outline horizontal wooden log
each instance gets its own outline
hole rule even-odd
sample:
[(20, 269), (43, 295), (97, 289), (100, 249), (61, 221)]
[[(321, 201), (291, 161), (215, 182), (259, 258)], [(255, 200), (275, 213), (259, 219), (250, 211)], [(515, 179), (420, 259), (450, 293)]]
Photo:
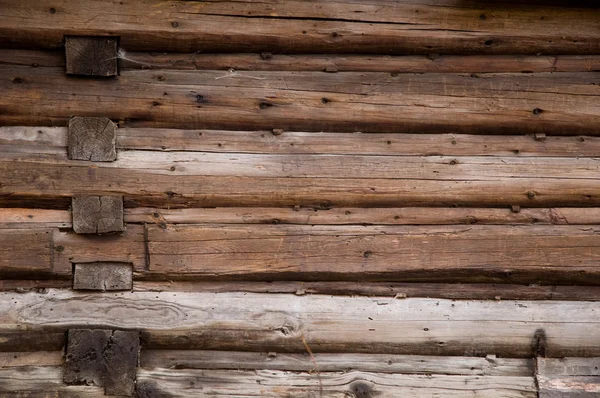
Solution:
[(595, 356), (600, 352), (599, 315), (596, 302), (516, 301), (455, 301), (439, 299), (397, 299), (386, 297), (297, 296), (284, 294), (152, 292), (83, 294), (70, 291), (50, 290), (45, 294), (33, 293), (1, 293), (0, 318), (4, 331), (19, 331), (21, 335), (38, 331), (64, 331), (77, 325), (92, 328), (127, 329), (141, 330), (143, 346), (149, 348), (229, 350), (291, 352), (305, 352), (303, 337), (313, 352), (327, 352), (483, 356), (493, 354), (502, 357), (530, 357), (535, 349), (535, 334), (543, 330), (547, 337), (547, 357), (578, 356)]
[[(16, 330), (4, 330), (0, 331), (0, 352), (14, 352), (17, 347), (20, 352), (58, 351), (62, 351), (66, 342), (66, 331), (39, 331), (25, 332), (21, 329), (17, 328)], [(17, 303), (13, 295), (13, 301), (7, 301), (4, 305), (12, 305)], [(13, 294), (23, 294), (21, 292)], [(38, 294), (44, 294), (44, 291)]]
[(600, 269), (597, 265), (597, 259), (600, 254), (600, 237), (593, 228), (573, 226), (552, 227), (548, 226), (525, 227), (509, 226), (441, 226), (437, 227), (405, 226), (356, 227), (263, 225), (259, 226), (229, 225), (148, 225), (149, 277), (161, 278), (264, 279), (326, 280), (445, 281), (465, 282), (494, 281), (529, 283), (568, 283), (595, 284), (600, 282)]
[(205, 396), (268, 397), (279, 397), (284, 396), (307, 397), (319, 396), (341, 398), (350, 396), (391, 398), (401, 396), (408, 396), (416, 398), (425, 398), (435, 396), (454, 397), (482, 397), (533, 398), (537, 396), (533, 377), (469, 376), (422, 375), (381, 374), (366, 372), (340, 372), (296, 373), (268, 370), (241, 371), (203, 370), (143, 369), (138, 372), (137, 381), (138, 397), (147, 398), (166, 394), (170, 397), (187, 397), (200, 394)]
[(64, 363), (63, 352), (61, 351), (38, 351), (36, 352), (0, 352), (0, 368), (12, 367), (35, 366), (60, 366)]
[(63, 369), (58, 366), (31, 366), (29, 367), (18, 367), (0, 368), (0, 392), (3, 397), (14, 398), (36, 398), (40, 397), (47, 398), (75, 398), (82, 397), (96, 398), (104, 395), (104, 388), (89, 386), (67, 386), (63, 384), (62, 379)]
[(521, 74), (481, 74), (476, 76), (455, 74), (409, 74), (367, 73), (183, 71), (168, 71), (136, 70), (124, 71), (118, 79), (99, 81), (66, 77), (62, 68), (37, 68), (13, 66), (0, 66), (0, 88), (5, 94), (0, 100), (0, 123), (14, 125), (65, 125), (69, 116), (95, 116), (121, 120), (120, 126), (229, 129), (272, 129), (318, 131), (437, 133), (441, 129), (449, 133), (480, 133), (513, 134), (517, 131), (528, 133), (551, 133), (560, 135), (591, 134), (600, 130), (600, 87), (594, 72)]
[(140, 367), (151, 368), (185, 369), (276, 370), (299, 372), (314, 372), (316, 363), (320, 372), (358, 371), (363, 372), (408, 374), (430, 374), (486, 376), (532, 376), (534, 363), (533, 359), (512, 359), (491, 357), (451, 357), (377, 354), (339, 354), (318, 353), (311, 356), (307, 353), (302, 354), (267, 352), (208, 351), (186, 350), (143, 350), (141, 356)]
[[(125, 207), (151, 206), (162, 207), (273, 206), (304, 206), (326, 208), (334, 206), (361, 207), (434, 206), (508, 206), (517, 205), (525, 207), (570, 206), (588, 206), (600, 204), (600, 181), (597, 176), (600, 165), (595, 158), (499, 157), (450, 157), (440, 156), (418, 157), (362, 156), (222, 154), (177, 152), (173, 153), (149, 153), (145, 151), (129, 151), (121, 153), (117, 162), (97, 163), (67, 160), (65, 155), (0, 153), (0, 172), (3, 177), (0, 189), (0, 202), (14, 207), (27, 206), (37, 198), (51, 200), (75, 196), (124, 195)], [(14, 167), (15, 160), (21, 163), (19, 168)]]
[[(266, 53), (239, 53), (235, 54), (221, 53), (164, 53), (132, 52), (120, 49), (118, 56), (120, 70), (129, 69), (229, 70), (288, 71), (369, 72), (408, 73), (446, 73), (557, 72), (576, 72), (595, 71), (600, 69), (600, 55), (461, 55), (393, 56), (341, 54), (319, 54), (293, 55)], [(10, 49), (0, 49), (0, 64), (9, 65), (22, 65), (38, 67), (61, 67), (65, 65), (64, 51), (53, 51)]]
[(323, 281), (315, 282), (283, 281), (261, 282), (237, 281), (231, 282), (183, 281), (158, 281), (138, 280), (134, 282), (133, 290), (141, 292), (211, 292), (215, 293), (236, 292), (267, 293), (284, 293), (300, 295), (311, 294), (335, 295), (382, 296), (401, 298), (407, 297), (458, 299), (499, 300), (552, 300), (575, 301), (600, 301), (600, 287), (594, 286), (575, 286), (569, 285), (561, 286), (498, 284), (470, 284), (416, 283), (376, 282), (339, 282)]
[[(535, 156), (556, 157), (597, 157), (600, 150), (600, 137), (588, 136), (570, 137), (538, 135), (516, 135), (504, 136), (437, 133), (433, 134), (376, 133), (362, 134), (357, 133), (305, 132), (288, 131), (276, 136), (270, 131), (180, 130), (176, 129), (120, 128), (117, 137), (117, 149), (122, 150), (194, 151), (225, 153), (290, 154), (371, 155), (421, 156), (426, 155), (453, 156), (482, 156), (525, 157)], [(31, 153), (64, 154), (67, 145), (66, 128), (57, 127), (1, 126), (0, 131), (0, 148), (13, 153)]]
[(30, 209), (18, 208), (0, 208), (0, 229), (15, 229), (38, 228), (71, 228), (72, 225), (70, 212), (65, 210)]
[(539, 398), (556, 398), (560, 397), (569, 398), (591, 398), (600, 394), (600, 358), (564, 358), (560, 359), (542, 358), (537, 359), (537, 368), (536, 376), (539, 387)]
[[(65, 1), (58, 5), (48, 0), (36, 2), (15, 2), (4, 0), (1, 5), (3, 12), (0, 21), (0, 45), (13, 47), (56, 48), (61, 46), (64, 35), (115, 35), (121, 37), (121, 45), (127, 50), (172, 51), (227, 51), (403, 53), (569, 53), (597, 53), (600, 34), (597, 30), (598, 10), (591, 8), (571, 8), (532, 1), (503, 3), (467, 1), (458, 5), (451, 0), (365, 3), (351, 0), (328, 2), (283, 1), (273, 0), (258, 3), (250, 1), (215, 1), (200, 3), (181, 1), (164, 2), (157, 0), (138, 3), (92, 1), (84, 6), (75, 0)], [(148, 18), (142, 23), (138, 15), (144, 15)]]

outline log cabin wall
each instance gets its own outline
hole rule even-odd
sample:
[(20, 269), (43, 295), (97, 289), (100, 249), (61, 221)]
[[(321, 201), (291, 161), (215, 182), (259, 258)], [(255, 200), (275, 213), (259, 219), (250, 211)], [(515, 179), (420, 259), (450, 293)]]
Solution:
[(121, 396), (154, 397), (587, 397), (600, 396), (600, 9), (587, 1), (343, 0), (186, 1), (182, 0), (0, 0), (0, 397), (74, 397)]

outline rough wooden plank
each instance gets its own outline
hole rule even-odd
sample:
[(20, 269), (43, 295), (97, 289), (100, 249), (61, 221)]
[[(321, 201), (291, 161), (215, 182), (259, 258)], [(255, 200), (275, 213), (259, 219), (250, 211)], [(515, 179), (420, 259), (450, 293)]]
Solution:
[[(35, 290), (42, 292), (49, 288), (68, 288), (72, 286), (72, 281), (65, 279), (57, 279), (45, 280), (29, 279), (25, 280), (15, 279), (5, 279), (0, 281), (0, 290), (5, 291), (16, 291), (21, 292), (31, 290)], [(64, 276), (54, 276), (55, 278), (60, 277), (64, 278)]]
[(0, 319), (6, 331), (19, 330), (21, 335), (38, 331), (62, 331), (78, 325), (94, 328), (141, 330), (145, 348), (306, 352), (302, 337), (306, 340), (313, 352), (329, 352), (475, 356), (493, 354), (502, 357), (530, 357), (535, 349), (533, 342), (535, 333), (544, 330), (547, 336), (547, 357), (578, 356), (597, 356), (600, 351), (600, 315), (594, 302), (516, 301), (456, 301), (437, 299), (398, 299), (387, 297), (298, 296), (285, 294), (152, 292), (84, 294), (70, 291), (50, 290), (46, 294), (30, 293), (1, 293)]
[(258, 282), (239, 281), (231, 282), (181, 281), (158, 281), (136, 280), (133, 286), (133, 291), (146, 292), (212, 292), (216, 293), (233, 292), (272, 293), (289, 293), (299, 295), (312, 294), (335, 295), (382, 296), (402, 298), (408, 297), (458, 299), (503, 300), (552, 300), (575, 301), (600, 301), (600, 287), (592, 286), (553, 286), (543, 285), (479, 284), (409, 283), (385, 282), (334, 282), (328, 281), (310, 282), (288, 281)]
[(3, 397), (16, 398), (74, 398), (83, 397), (96, 398), (104, 394), (103, 389), (91, 386), (65, 386), (62, 381), (63, 372), (62, 367), (56, 366), (30, 366), (22, 367), (0, 368), (0, 392)]
[(100, 77), (117, 76), (117, 64), (118, 37), (94, 37), (72, 36), (65, 36), (66, 72), (68, 74)]
[(92, 385), (104, 387), (107, 395), (132, 395), (135, 385), (135, 375), (138, 361), (139, 345), (139, 336), (137, 332), (81, 329), (70, 329), (69, 333), (64, 375), (63, 378), (66, 384), (75, 385)]
[[(124, 195), (127, 207), (149, 206), (168, 207), (258, 206), (363, 207), (434, 206), (465, 205), (482, 207), (519, 205), (523, 207), (574, 206), (587, 206), (600, 204), (600, 181), (597, 177), (598, 162), (592, 158), (444, 157), (439, 156), (423, 157), (357, 156), (340, 157), (321, 155), (275, 155), (188, 153), (149, 153), (145, 151), (128, 151), (115, 162), (87, 164), (57, 155), (0, 153), (0, 172), (4, 177), (0, 192), (0, 200), (12, 207), (30, 205), (33, 198), (59, 200), (64, 196), (105, 195)], [(14, 161), (21, 161), (19, 169), (14, 167)]]
[(600, 208), (525, 208), (516, 213), (507, 208), (435, 208), (419, 207), (389, 208), (343, 208), (296, 207), (276, 208), (254, 207), (171, 209), (149, 208), (126, 208), (124, 218), (126, 222), (154, 224), (194, 224), (211, 223), (234, 224), (296, 224), (319, 225), (417, 225), (470, 224), (512, 225), (521, 224), (590, 225), (600, 224)]
[(63, 210), (30, 209), (16, 208), (0, 208), (0, 229), (16, 229), (39, 228), (71, 228), (71, 215), (69, 211)]
[(533, 376), (533, 359), (511, 359), (490, 357), (484, 358), (396, 355), (374, 354), (340, 354), (317, 353), (311, 358), (308, 353), (301, 354), (268, 352), (173, 350), (144, 350), (141, 356), (141, 367), (148, 368), (189, 369), (216, 369), (249, 370), (257, 369), (302, 372), (313, 372), (316, 362), (321, 372), (355, 371), (381, 373), (420, 374), (469, 375), (488, 376)]
[(560, 397), (571, 398), (590, 398), (600, 396), (600, 358), (595, 358), (563, 358), (559, 359), (543, 358), (537, 358), (537, 368), (536, 376), (539, 387), (539, 398), (556, 398)]
[(75, 196), (72, 201), (73, 229), (77, 234), (97, 234), (117, 232), (121, 232), (124, 230), (123, 213), (123, 201), (122, 197), (114, 196)]
[(63, 351), (38, 351), (36, 352), (0, 352), (0, 368), (13, 367), (36, 366), (61, 366), (63, 363)]
[[(48, 0), (36, 2), (15, 2), (4, 0), (1, 5), (3, 12), (0, 21), (0, 46), (11, 47), (58, 48), (62, 43), (63, 35), (116, 35), (121, 37), (121, 45), (129, 50), (197, 52), (202, 51), (230, 52), (234, 51), (307, 52), (427, 54), (436, 53), (550, 53), (588, 54), (597, 52), (600, 35), (597, 28), (598, 10), (591, 8), (566, 7), (564, 3), (542, 4), (534, 1), (502, 3), (469, 1), (458, 4), (450, 0), (397, 2), (362, 2), (349, 0), (328, 2), (284, 1), (273, 0), (259, 3), (248, 1), (220, 1), (201, 3), (178, 1), (165, 2), (154, 0), (141, 3), (91, 1), (84, 6), (74, 0), (65, 1), (59, 5)], [(146, 16), (143, 22), (138, 15)]]
[(52, 229), (40, 228), (42, 229), (0, 229), (0, 267), (3, 276), (9, 276), (16, 277), (33, 272), (41, 275), (45, 275), (52, 272), (53, 264), (53, 255), (54, 247), (53, 242)]
[(600, 236), (593, 228), (581, 226), (436, 226), (328, 226), (274, 225), (170, 225), (148, 226), (149, 275), (162, 278), (259, 279), (329, 280), (442, 281), (468, 282), (495, 281), (526, 283), (568, 283), (595, 284), (600, 281), (600, 269), (597, 265), (597, 259), (600, 254)]
[[(556, 132), (561, 135), (591, 134), (600, 131), (600, 122), (597, 117), (600, 107), (600, 89), (595, 72), (520, 74), (481, 74), (474, 77), (464, 74), (398, 74), (393, 76), (387, 73), (256, 72), (131, 70), (122, 73), (119, 79), (105, 81), (70, 79), (58, 68), (37, 68), (0, 65), (0, 88), (5, 94), (0, 100), (0, 123), (10, 125), (36, 125), (63, 124), (71, 116), (107, 117), (120, 121), (120, 127), (149, 127), (235, 129), (276, 129), (306, 131), (338, 131), (434, 133), (442, 129), (449, 133), (489, 133), (500, 134)], [(35, 105), (36, 112), (29, 111)]]
[[(51, 351), (62, 351), (66, 342), (66, 333), (63, 331), (35, 331), (25, 332), (22, 330), (19, 329), (15, 330), (4, 330), (0, 331), (0, 352), (13, 352), (18, 347), (19, 351), (24, 352)], [(15, 300), (5, 302), (6, 305), (16, 304), (18, 299), (15, 296)]]
[(78, 290), (94, 290), (107, 291), (132, 290), (132, 265), (124, 263), (97, 262), (93, 263), (74, 264), (73, 289)]
[(279, 397), (283, 396), (306, 397), (320, 396), (341, 398), (346, 397), (375, 397), (390, 398), (404, 396), (423, 398), (435, 396), (454, 397), (483, 397), (532, 398), (536, 397), (536, 390), (532, 377), (462, 376), (382, 374), (355, 371), (346, 373), (331, 372), (309, 373), (297, 373), (269, 370), (243, 371), (201, 370), (141, 369), (138, 373), (138, 397), (147, 398), (158, 396), (185, 397), (200, 394), (207, 397), (218, 396), (253, 397)]
[(112, 161), (116, 160), (116, 151), (115, 147), (116, 139), (116, 126), (109, 118), (74, 117), (69, 119), (68, 128), (68, 151), (69, 159), (77, 160), (100, 161)]

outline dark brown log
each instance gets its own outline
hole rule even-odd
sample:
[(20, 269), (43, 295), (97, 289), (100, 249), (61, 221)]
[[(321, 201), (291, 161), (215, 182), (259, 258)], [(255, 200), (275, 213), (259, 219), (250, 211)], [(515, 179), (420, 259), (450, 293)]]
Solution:
[(104, 387), (107, 395), (132, 395), (135, 385), (135, 376), (138, 362), (139, 344), (139, 336), (137, 332), (113, 330), (70, 329), (68, 335), (68, 344), (66, 352), (64, 379), (66, 384), (77, 385), (92, 385)]
[(73, 285), (73, 289), (78, 290), (91, 290), (108, 291), (131, 290), (132, 286), (132, 264), (101, 262), (95, 263), (74, 264)]
[(100, 234), (105, 233), (120, 232), (124, 230), (123, 213), (123, 201), (122, 197), (112, 196), (77, 196), (72, 199), (73, 228), (76, 233), (81, 234)]
[(464, 1), (459, 4), (451, 0), (367, 3), (351, 0), (325, 2), (289, 1), (224, 1), (198, 2), (150, 0), (143, 3), (111, 1), (88, 1), (85, 5), (75, 0), (64, 1), (59, 4), (48, 0), (34, 2), (3, 0), (0, 7), (3, 11), (0, 20), (0, 46), (8, 47), (56, 48), (62, 46), (63, 35), (115, 35), (121, 37), (121, 45), (127, 50), (196, 52), (216, 51), (220, 52), (243, 51), (278, 53), (282, 52), (427, 54), (466, 53), (588, 54), (598, 52), (600, 37), (597, 27), (598, 10), (593, 8), (577, 8), (531, 0), (520, 2)]
[(40, 68), (0, 66), (0, 88), (6, 94), (0, 98), (0, 123), (34, 125), (65, 124), (69, 116), (97, 116), (120, 120), (120, 126), (234, 129), (273, 129), (318, 131), (409, 132), (486, 133), (503, 134), (551, 132), (556, 135), (595, 134), (600, 130), (600, 92), (595, 73), (489, 74), (484, 75), (432, 74), (423, 75), (375, 73), (262, 72), (188, 71), (157, 71), (139, 70), (123, 72), (117, 80), (68, 79), (59, 68)]
[(99, 161), (103, 161), (107, 162), (116, 160), (116, 151), (115, 147), (116, 141), (116, 126), (110, 119), (105, 118), (74, 117), (69, 119), (68, 128), (68, 151), (69, 159), (76, 160)]
[(118, 38), (112, 37), (94, 37), (68, 36), (65, 38), (66, 70), (66, 74), (100, 77), (117, 76), (117, 64)]

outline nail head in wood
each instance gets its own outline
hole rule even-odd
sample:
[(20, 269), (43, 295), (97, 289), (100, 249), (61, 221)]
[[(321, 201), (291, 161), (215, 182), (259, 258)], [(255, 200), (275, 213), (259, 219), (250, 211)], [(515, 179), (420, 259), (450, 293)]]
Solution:
[(81, 329), (69, 329), (63, 380), (66, 384), (75, 385), (92, 385), (104, 387), (106, 395), (122, 395), (129, 396), (133, 394), (135, 385), (135, 378), (139, 352), (139, 332)]
[(109, 119), (104, 117), (71, 117), (68, 123), (68, 158), (74, 160), (99, 161), (104, 161), (108, 162), (116, 160), (116, 124)]
[(118, 72), (117, 66), (118, 52), (118, 37), (113, 37), (65, 36), (66, 72), (68, 74), (103, 77), (116, 76)]
[(126, 263), (104, 262), (96, 262), (94, 263), (85, 263), (75, 264), (74, 268), (73, 283), (73, 289), (78, 290), (92, 290), (107, 291), (132, 290), (132, 265)]
[(81, 196), (72, 198), (72, 205), (73, 227), (75, 233), (82, 234), (97, 234), (124, 231), (123, 212), (123, 198), (115, 196)]

